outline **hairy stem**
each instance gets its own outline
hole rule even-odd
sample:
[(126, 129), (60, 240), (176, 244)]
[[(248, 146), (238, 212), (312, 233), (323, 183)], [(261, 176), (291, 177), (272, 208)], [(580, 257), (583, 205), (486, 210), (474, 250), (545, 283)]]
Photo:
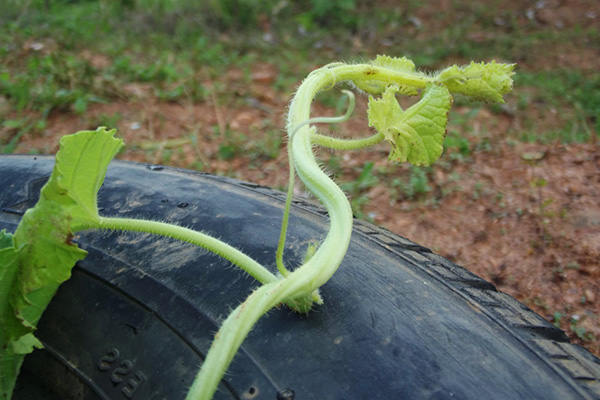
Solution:
[(310, 106), (317, 93), (325, 88), (334, 86), (338, 81), (370, 78), (380, 70), (384, 83), (399, 80), (405, 84), (417, 87), (426, 87), (424, 82), (409, 75), (374, 67), (370, 65), (353, 65), (337, 64), (311, 73), (298, 90), (290, 107), (288, 125), (288, 134), (290, 138), (288, 151), (299, 177), (310, 191), (325, 205), (330, 217), (330, 228), (324, 241), (310, 260), (280, 281), (260, 287), (226, 319), (218, 333), (203, 365), (187, 396), (187, 400), (210, 400), (220, 380), (244, 339), (260, 317), (269, 310), (283, 301), (313, 292), (329, 280), (341, 263), (349, 245), (352, 229), (352, 213), (350, 205), (344, 193), (320, 168), (312, 151), (311, 130), (305, 121), (310, 121)]
[(125, 218), (100, 217), (99, 225), (95, 226), (81, 229), (97, 228), (101, 229), (133, 231), (151, 233), (160, 235), (187, 242), (206, 249), (226, 259), (242, 269), (261, 283), (271, 283), (275, 282), (279, 279), (263, 266), (236, 248), (206, 234), (182, 227), (162, 222)]
[(298, 130), (303, 126), (315, 123), (339, 123), (347, 121), (350, 117), (355, 107), (355, 97), (353, 93), (347, 90), (341, 91), (348, 96), (349, 104), (347, 111), (344, 115), (336, 117), (318, 117), (309, 119), (302, 122), (293, 128), (289, 134), (290, 140), (288, 147), (289, 157), (289, 181), (284, 212), (276, 256), (276, 262), (278, 269), (283, 276), (287, 276), (289, 272), (285, 267), (283, 261), (283, 255), (287, 232), (291, 203), (295, 181), (295, 168), (293, 156), (291, 152), (291, 141)]
[(337, 150), (357, 150), (372, 146), (384, 140), (385, 135), (379, 132), (369, 137), (357, 139), (341, 139), (315, 133), (311, 135), (312, 142), (317, 145)]

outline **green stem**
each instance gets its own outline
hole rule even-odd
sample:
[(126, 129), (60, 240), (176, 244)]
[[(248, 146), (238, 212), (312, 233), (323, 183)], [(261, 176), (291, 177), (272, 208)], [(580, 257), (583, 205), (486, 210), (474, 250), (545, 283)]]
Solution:
[[(215, 238), (197, 231), (171, 224), (154, 221), (123, 218), (100, 217), (99, 224), (81, 224), (72, 230), (76, 231), (90, 229), (100, 229), (132, 231), (155, 234), (187, 242), (206, 249), (218, 255), (239, 267), (260, 282), (264, 284), (278, 282), (278, 278), (263, 266), (239, 250)], [(285, 303), (291, 309), (300, 313), (306, 313), (314, 303), (322, 304), (322, 300), (317, 290), (298, 297), (286, 299)]]
[(127, 218), (122, 218), (100, 217), (99, 225), (95, 226), (82, 227), (81, 229), (98, 228), (103, 229), (133, 231), (156, 234), (187, 242), (206, 249), (226, 259), (242, 269), (263, 284), (279, 281), (277, 277), (260, 264), (234, 247), (208, 235), (186, 228), (167, 223)]
[(290, 211), (295, 179), (295, 170), (293, 160), (289, 158), (289, 178), (288, 187), (282, 222), (276, 255), (276, 263), (278, 270), (283, 277), (289, 276), (289, 272), (283, 262), (283, 255), (285, 244)]
[(311, 136), (312, 142), (317, 145), (337, 150), (356, 150), (372, 146), (380, 142), (385, 138), (384, 134), (379, 132), (369, 137), (357, 139), (345, 139), (335, 138), (325, 135), (314, 133)]
[(290, 106), (288, 125), (288, 151), (299, 177), (306, 186), (326, 207), (330, 218), (330, 228), (325, 239), (312, 258), (280, 281), (264, 285), (251, 294), (246, 301), (236, 308), (225, 321), (217, 334), (201, 369), (187, 395), (186, 400), (210, 400), (228, 366), (247, 335), (260, 317), (283, 301), (312, 293), (329, 280), (341, 263), (348, 248), (352, 231), (352, 213), (350, 205), (344, 193), (320, 168), (312, 151), (311, 129), (307, 125), (306, 121), (310, 120), (310, 106), (317, 93), (326, 88), (332, 87), (340, 81), (378, 81), (385, 85), (396, 83), (417, 88), (425, 88), (427, 78), (365, 64), (354, 65), (336, 64), (312, 72), (299, 88)]
[[(284, 277), (290, 273), (283, 264), (283, 254), (286, 240), (287, 230), (295, 180), (295, 169), (293, 155), (289, 152), (289, 181), (284, 212), (276, 256), (276, 264), (279, 271)], [(318, 117), (306, 120), (294, 127), (289, 134), (290, 140), (288, 151), (290, 151), (291, 145), (291, 140), (299, 129), (304, 126), (315, 123), (339, 123), (347, 121), (350, 117), (355, 107), (355, 96), (351, 91), (343, 90), (342, 92), (348, 96), (349, 102), (348, 109), (344, 115), (336, 117)]]

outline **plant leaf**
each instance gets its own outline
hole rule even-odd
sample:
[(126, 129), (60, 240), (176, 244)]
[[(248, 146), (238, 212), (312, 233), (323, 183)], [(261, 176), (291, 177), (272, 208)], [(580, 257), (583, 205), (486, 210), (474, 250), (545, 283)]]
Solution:
[(375, 60), (370, 63), (373, 65), (378, 66), (398, 71), (398, 72), (413, 73), (415, 72), (415, 65), (413, 61), (405, 57), (392, 57), (384, 55), (378, 55)]
[(25, 355), (42, 345), (33, 335), (40, 318), (61, 283), (68, 279), (76, 262), (84, 258), (87, 253), (71, 241), (75, 227), (93, 226), (99, 218), (97, 210), (97, 192), (103, 182), (108, 164), (122, 145), (122, 141), (113, 137), (115, 130), (107, 131), (102, 127), (95, 131), (84, 131), (62, 138), (54, 169), (48, 181), (41, 190), (40, 199), (36, 205), (25, 213), (14, 235), (0, 231), (0, 398), (10, 398), (18, 372)]
[[(378, 55), (375, 60), (370, 62), (371, 65), (410, 75), (420, 75), (422, 74), (415, 71), (415, 65), (413, 61), (405, 57), (400, 58), (387, 56)], [(383, 93), (386, 89), (388, 85), (378, 80), (364, 80), (355, 81), (356, 86), (365, 92), (376, 95)], [(401, 85), (397, 85), (398, 91), (400, 93), (409, 96), (413, 96), (418, 94), (418, 91), (413, 87)]]
[(440, 84), (429, 84), (423, 92), (421, 100), (403, 112), (394, 95), (400, 90), (395, 86), (388, 87), (380, 99), (370, 98), (368, 111), (369, 125), (381, 132), (392, 145), (392, 149), (389, 159), (399, 162), (408, 162), (417, 166), (428, 166), (438, 159), (442, 153), (449, 111), (452, 103), (452, 98), (447, 88)]
[[(75, 134), (62, 137), (60, 141), (61, 149), (60, 157), (57, 156), (55, 168), (58, 174), (55, 186), (45, 190), (51, 190), (56, 193), (62, 193), (67, 187), (69, 192), (68, 197), (75, 202), (76, 206), (72, 211), (74, 220), (80, 219), (84, 221), (90, 220), (94, 222), (98, 220), (97, 201), (97, 193), (104, 180), (108, 165), (119, 150), (123, 145), (122, 140), (113, 138), (115, 130), (107, 131), (103, 126), (96, 131), (82, 131)], [(49, 191), (46, 196), (54, 196)]]
[(437, 81), (447, 86), (451, 93), (459, 93), (471, 97), (472, 99), (480, 101), (504, 103), (502, 96), (512, 90), (513, 84), (512, 78), (516, 64), (504, 64), (493, 61), (490, 63), (479, 63), (471, 62), (470, 65), (461, 67), (455, 66), (448, 67), (437, 75)]
[(10, 303), (10, 297), (12, 285), (16, 275), (18, 263), (16, 254), (13, 244), (13, 236), (4, 230), (0, 232), (0, 344), (2, 347), (0, 349), (0, 397), (10, 398), (16, 379), (19, 370), (23, 360), (24, 356), (15, 355), (11, 345), (12, 343), (11, 336), (15, 336), (15, 331), (21, 332), (20, 325), (16, 319)]

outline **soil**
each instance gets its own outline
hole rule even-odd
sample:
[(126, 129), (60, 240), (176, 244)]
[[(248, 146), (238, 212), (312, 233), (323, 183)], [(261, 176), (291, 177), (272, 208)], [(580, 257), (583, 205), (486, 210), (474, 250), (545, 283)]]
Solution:
[[(567, 331), (573, 340), (600, 355), (600, 348), (595, 338), (600, 338), (600, 207), (600, 154), (596, 143), (562, 145), (557, 143), (545, 145), (502, 141), (501, 132), (489, 132), (490, 137), (496, 135), (491, 151), (473, 152), (467, 160), (455, 160), (451, 149), (442, 157), (441, 166), (431, 169), (430, 192), (415, 200), (395, 196), (387, 184), (376, 185), (367, 191), (368, 202), (363, 211), (377, 224), (427, 247), (492, 282), (502, 291), (509, 293)], [(136, 102), (94, 105), (84, 119), (70, 114), (54, 114), (49, 118), (46, 135), (34, 137), (24, 136), (16, 149), (17, 153), (37, 152), (52, 154), (58, 150), (58, 140), (63, 134), (87, 128), (85, 122), (100, 114), (109, 115), (118, 110), (123, 116), (119, 131), (128, 146), (118, 158), (157, 164), (163, 163), (185, 168), (195, 168), (199, 159), (207, 172), (223, 174), (277, 188), (284, 188), (287, 182), (287, 160), (283, 149), (276, 158), (256, 160), (241, 154), (227, 160), (219, 157), (219, 148), (225, 141), (212, 129), (224, 121), (233, 129), (245, 132), (250, 143), (259, 140), (261, 120), (275, 116), (282, 127), (287, 100), (274, 94), (269, 112), (256, 107), (221, 108), (209, 102), (192, 105), (156, 102), (149, 98)], [(386, 144), (367, 151), (356, 152), (342, 156), (342, 170), (336, 172), (338, 182), (348, 182), (357, 176), (357, 171), (365, 162), (375, 160), (375, 169), (385, 169), (389, 179), (406, 176), (408, 170), (403, 166), (394, 167), (388, 161)], [(341, 127), (355, 134), (365, 130), (366, 123), (357, 110), (357, 118)], [(182, 140), (181, 132), (188, 132), (196, 127), (197, 145), (187, 139)], [(316, 106), (315, 115), (332, 114), (331, 110)], [(333, 155), (322, 151), (321, 158), (328, 160)]]
[[(413, 200), (397, 193), (390, 182), (395, 178), (405, 179), (409, 170), (404, 166), (394, 166), (387, 162), (388, 149), (384, 143), (369, 150), (344, 155), (320, 151), (325, 166), (339, 158), (341, 167), (332, 171), (339, 182), (348, 182), (355, 178), (366, 161), (374, 161), (380, 183), (361, 194), (369, 200), (363, 211), (377, 224), (432, 249), (495, 284), (498, 289), (515, 297), (566, 331), (573, 340), (600, 356), (600, 170), (600, 153), (597, 141), (577, 144), (532, 144), (506, 138), (506, 131), (518, 131), (522, 120), (509, 111), (494, 115), (485, 107), (469, 122), (470, 130), (457, 126), (473, 145), (486, 143), (488, 147), (465, 154), (450, 148), (437, 165), (428, 171), (430, 190)], [(56, 153), (61, 135), (84, 129), (95, 129), (100, 116), (122, 114), (117, 126), (128, 147), (117, 158), (187, 168), (199, 168), (209, 173), (224, 174), (276, 188), (284, 188), (287, 183), (287, 163), (284, 140), (273, 145), (272, 140), (285, 136), (281, 129), (264, 142), (265, 119), (271, 127), (283, 127), (289, 94), (276, 92), (272, 87), (279, 74), (275, 65), (257, 64), (251, 72), (251, 84), (241, 83), (241, 72), (231, 68), (223, 79), (238, 83), (228, 89), (235, 97), (232, 102), (210, 98), (198, 103), (167, 103), (158, 101), (148, 86), (133, 84), (125, 88), (131, 100), (91, 105), (85, 117), (65, 112), (50, 114), (44, 135), (23, 135), (14, 152)], [(594, 1), (581, 7), (582, 16), (566, 1), (537, 10), (535, 16), (542, 24), (559, 25), (566, 29), (576, 20), (591, 21)], [(360, 99), (352, 121), (340, 125), (335, 135), (364, 136), (368, 129), (364, 115), (365, 99)], [(583, 68), (597, 68), (600, 63), (598, 50), (565, 49), (582, 57)], [(234, 142), (233, 156), (222, 156), (223, 144), (233, 145), (228, 132), (244, 133), (244, 143)], [(538, 112), (540, 126), (553, 125), (552, 114), (542, 105), (531, 112)], [(552, 51), (544, 61), (560, 65), (565, 58)], [(316, 104), (313, 115), (335, 114), (334, 110)], [(274, 158), (260, 148), (270, 145), (278, 149)], [(471, 108), (457, 106), (456, 115), (467, 114)], [(507, 101), (507, 110), (517, 102), (516, 97)], [(0, 136), (10, 137), (10, 132), (3, 127)], [(420, 21), (428, 21), (426, 14), (417, 16)]]

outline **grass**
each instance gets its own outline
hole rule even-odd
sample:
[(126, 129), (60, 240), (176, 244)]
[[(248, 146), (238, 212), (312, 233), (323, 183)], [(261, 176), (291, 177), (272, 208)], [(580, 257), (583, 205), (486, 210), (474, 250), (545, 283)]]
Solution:
[(405, 178), (396, 178), (392, 180), (391, 185), (393, 196), (397, 199), (403, 199), (414, 200), (422, 197), (432, 190), (429, 180), (429, 175), (430, 169), (420, 167), (410, 166), (408, 176)]
[[(197, 103), (216, 95), (228, 102), (236, 99), (223, 79), (223, 72), (233, 67), (241, 69), (248, 85), (249, 69), (259, 61), (265, 61), (278, 66), (279, 73), (272, 87), (288, 94), (306, 71), (337, 57), (368, 58), (398, 46), (423, 69), (435, 69), (445, 66), (449, 60), (488, 59), (517, 60), (520, 64), (515, 84), (523, 90), (508, 102), (513, 117), (522, 119), (519, 130), (509, 129), (509, 136), (523, 142), (546, 143), (561, 142), (565, 143), (594, 141), (600, 129), (600, 73), (573, 68), (548, 71), (530, 63), (540, 49), (568, 43), (587, 43), (600, 46), (600, 33), (592, 27), (559, 30), (539, 26), (515, 12), (495, 5), (474, 3), (440, 10), (424, 21), (422, 15), (426, 7), (413, 0), (391, 9), (375, 8), (366, 13), (368, 2), (359, 0), (309, 1), (303, 6), (265, 1), (231, 0), (216, 2), (129, 0), (120, 2), (63, 0), (19, 2), (8, 0), (0, 8), (0, 40), (6, 44), (0, 47), (0, 96), (10, 104), (0, 110), (0, 123), (9, 138), (2, 144), (4, 152), (12, 151), (24, 132), (44, 130), (49, 114), (60, 112), (84, 115), (93, 104), (132, 99), (124, 88), (128, 84), (148, 84), (157, 101)], [(472, 110), (462, 115), (454, 114), (446, 145), (458, 161), (467, 161), (481, 141), (463, 138), (480, 106), (473, 107), (459, 97), (456, 104)], [(282, 145), (265, 141), (257, 146), (255, 157), (275, 158)], [(338, 93), (323, 94), (318, 100), (325, 106), (339, 110), (342, 106)], [(240, 153), (239, 145), (224, 142), (217, 154), (225, 160)], [(99, 116), (89, 123), (118, 124), (119, 117)], [(501, 119), (507, 110), (499, 106), (485, 107)], [(265, 126), (267, 130), (276, 131), (275, 124)], [(236, 33), (242, 33), (244, 40), (236, 40)], [(435, 30), (428, 29), (427, 23), (437, 25)], [(205, 81), (213, 81), (212, 87), (206, 87)]]
[[(290, 93), (306, 71), (337, 58), (369, 58), (398, 47), (424, 70), (444, 67), (450, 60), (486, 59), (517, 60), (520, 64), (515, 84), (521, 89), (505, 107), (473, 105), (458, 96), (455, 105), (467, 111), (453, 113), (445, 146), (453, 162), (469, 163), (474, 152), (491, 151), (494, 145), (485, 134), (498, 121), (506, 117), (521, 121), (518, 128), (508, 127), (507, 136), (513, 140), (532, 143), (583, 142), (595, 141), (600, 128), (600, 73), (573, 68), (549, 71), (528, 64), (541, 48), (547, 48), (567, 42), (600, 44), (600, 35), (596, 29), (587, 27), (561, 31), (535, 25), (518, 14), (495, 5), (473, 3), (438, 11), (426, 21), (421, 17), (426, 7), (413, 0), (391, 9), (370, 8), (365, 0), (308, 1), (304, 6), (264, 1), (232, 0), (217, 2), (130, 0), (120, 2), (63, 0), (20, 2), (9, 0), (0, 7), (0, 40), (6, 44), (0, 47), (0, 96), (10, 105), (0, 109), (1, 151), (11, 153), (24, 135), (42, 133), (52, 113), (68, 113), (84, 116), (93, 104), (136, 101), (125, 88), (129, 85), (148, 85), (155, 101), (191, 104), (215, 100), (220, 104), (243, 104), (251, 95), (241, 94), (251, 85), (250, 70), (258, 62), (267, 62), (277, 66), (279, 72), (272, 86), (277, 92)], [(277, 119), (269, 119), (260, 128), (269, 134), (261, 138), (257, 132), (226, 132), (216, 153), (221, 160), (230, 160), (244, 153), (252, 160), (276, 159), (284, 148)], [(394, 188), (410, 199), (428, 191), (423, 176), (411, 169), (407, 183), (398, 181)], [(98, 124), (120, 127), (123, 115), (115, 113), (89, 116), (86, 122), (90, 126)], [(344, 109), (343, 97), (333, 91), (319, 96), (319, 103), (340, 113)], [(495, 117), (482, 123), (483, 134), (471, 131), (482, 108)], [(243, 78), (238, 82), (228, 81), (225, 72), (232, 68), (241, 69)], [(355, 202), (357, 214), (366, 202), (360, 195)], [(436, 30), (428, 29), (427, 23), (436, 25)], [(236, 40), (236, 34), (241, 34), (244, 40)]]
[(559, 140), (565, 143), (590, 141), (593, 137), (593, 132), (600, 132), (600, 73), (585, 74), (579, 71), (560, 70), (551, 72), (544, 71), (535, 73), (523, 72), (516, 77), (516, 84), (526, 87), (530, 87), (535, 89), (532, 96), (528, 98), (521, 98), (518, 105), (525, 111), (534, 103), (556, 111), (561, 117), (561, 126), (543, 133), (540, 137), (525, 136), (526, 141), (540, 141), (545, 142)]
[[(251, 95), (238, 95), (251, 85), (250, 70), (258, 61), (277, 65), (279, 73), (271, 86), (279, 92), (289, 94), (306, 71), (337, 58), (369, 58), (398, 47), (424, 70), (442, 68), (451, 60), (485, 59), (516, 60), (521, 63), (515, 83), (522, 90), (504, 106), (484, 106), (498, 118), (484, 124), (483, 129), (508, 115), (520, 121), (519, 128), (508, 127), (507, 136), (523, 143), (587, 142), (595, 140), (600, 129), (600, 73), (575, 69), (560, 69), (550, 72), (528, 64), (540, 49), (570, 42), (600, 45), (600, 35), (596, 29), (587, 27), (560, 31), (534, 25), (518, 14), (487, 4), (469, 4), (438, 11), (426, 21), (422, 16), (426, 7), (413, 0), (389, 9), (379, 8), (369, 9), (368, 2), (359, 0), (309, 1), (304, 5), (243, 0), (212, 2), (137, 0), (114, 2), (103, 0), (61, 0), (20, 2), (7, 0), (0, 10), (0, 73), (0, 95), (8, 106), (0, 107), (1, 151), (12, 152), (25, 134), (41, 134), (46, 127), (48, 117), (56, 113), (70, 113), (88, 118), (86, 125), (104, 124), (121, 128), (122, 115), (88, 116), (88, 110), (96, 104), (135, 101), (126, 85), (147, 85), (155, 101), (193, 104), (214, 99), (223, 104), (243, 104)], [(471, 130), (481, 106), (474, 106), (458, 97), (455, 104), (468, 110), (461, 114), (453, 112), (446, 145), (455, 162), (469, 162), (473, 152), (491, 147), (489, 139), (479, 137)], [(225, 161), (246, 153), (253, 159), (276, 159), (283, 147), (277, 119), (273, 118), (260, 128), (272, 133), (250, 145), (239, 144), (250, 132), (231, 132), (218, 147), (217, 156)], [(319, 102), (339, 113), (345, 106), (338, 93), (332, 91), (319, 97)], [(228, 82), (225, 72), (232, 68), (241, 69), (243, 78), (240, 82)], [(435, 30), (429, 29), (427, 23), (437, 25)], [(236, 34), (241, 34), (244, 40), (236, 40)]]
[[(219, 70), (235, 65), (245, 70), (258, 59), (264, 58), (281, 66), (282, 73), (274, 86), (286, 91), (297, 82), (294, 76), (316, 64), (338, 57), (334, 53), (355, 54), (359, 57), (370, 57), (384, 49), (367, 42), (357, 51), (346, 42), (348, 31), (361, 34), (360, 29), (373, 29), (377, 23), (375, 37), (392, 37), (387, 45), (398, 46), (422, 68), (433, 69), (444, 66), (448, 59), (488, 59), (493, 57), (527, 63), (529, 54), (554, 44), (587, 39), (599, 44), (598, 32), (591, 29), (531, 31), (530, 26), (519, 21), (518, 16), (492, 6), (472, 4), (441, 13), (431, 20), (439, 20), (441, 28), (429, 32), (416, 17), (421, 9), (417, 2), (410, 2), (389, 12), (377, 9), (369, 20), (368, 14), (356, 14), (355, 7), (365, 7), (365, 2), (352, 0), (310, 1), (309, 7), (300, 10), (289, 4), (277, 9), (273, 2), (234, 0), (207, 3), (143, 0), (119, 2), (95, 1), (38, 1), (21, 4), (11, 0), (4, 7), (10, 9), (0, 21), (3, 29), (0, 36), (6, 44), (0, 50), (3, 67), (0, 76), (0, 92), (18, 110), (36, 110), (46, 115), (53, 110), (68, 110), (83, 114), (91, 104), (124, 96), (119, 87), (132, 82), (147, 82), (152, 84), (159, 100), (176, 101), (186, 98), (199, 102), (207, 95), (201, 81), (215, 77)], [(571, 118), (541, 140), (586, 141), (600, 128), (598, 117), (600, 75), (570, 70), (551, 73), (544, 71), (518, 71), (516, 85), (543, 89), (542, 101), (552, 107), (561, 108)], [(277, 47), (264, 40), (259, 31), (267, 29), (264, 18), (270, 18), (269, 23), (277, 38)], [(84, 50), (106, 58), (108, 64), (100, 68), (82, 54)], [(341, 39), (318, 48), (316, 44), (331, 40), (339, 30), (344, 32)], [(417, 38), (393, 35), (399, 28), (414, 33)], [(237, 42), (233, 36), (236, 29), (244, 32), (245, 41)], [(521, 98), (520, 109), (529, 108), (531, 101)], [(336, 100), (323, 97), (322, 101), (329, 105)], [(525, 133), (524, 140), (533, 140), (533, 135)]]
[(375, 164), (371, 161), (365, 163), (362, 167), (357, 169), (358, 173), (356, 179), (343, 183), (339, 186), (349, 195), (353, 213), (356, 218), (372, 220), (363, 210), (364, 206), (368, 204), (368, 199), (367, 190), (375, 186), (379, 182), (379, 178), (374, 173)]
[[(354, 215), (368, 220), (371, 189), (384, 183), (391, 201), (433, 208), (457, 191), (468, 202), (490, 201), (490, 215), (498, 219), (510, 212), (508, 201), (488, 179), (466, 185), (478, 158), (502, 155), (523, 143), (546, 144), (597, 143), (600, 132), (600, 74), (596, 65), (580, 64), (580, 55), (595, 55), (600, 47), (600, 32), (585, 18), (563, 30), (527, 17), (514, 3), (445, 1), (436, 9), (421, 1), (383, 2), (360, 0), (307, 0), (302, 2), (253, 0), (194, 1), (190, 0), (5, 0), (0, 3), (0, 153), (14, 153), (25, 140), (44, 139), (49, 127), (68, 119), (85, 128), (103, 125), (131, 134), (130, 149), (140, 149), (148, 162), (165, 163), (251, 180), (253, 176), (240, 176), (243, 168), (254, 174), (280, 174), (285, 162), (285, 139), (281, 129), (286, 101), (308, 71), (334, 60), (368, 60), (381, 53), (411, 57), (420, 69), (434, 70), (473, 59), (518, 63), (514, 92), (504, 105), (480, 105), (457, 96), (450, 118), (444, 156), (435, 168), (385, 167), (361, 159), (346, 169), (348, 159), (334, 152), (323, 164), (336, 175), (351, 198)], [(227, 111), (247, 108), (262, 93), (253, 90), (252, 69), (261, 62), (276, 66), (278, 74), (268, 85), (276, 93), (272, 112), (261, 113), (262, 122), (254, 127), (230, 128)], [(212, 108), (221, 112), (220, 121), (169, 120), (159, 110), (173, 104), (189, 110)], [(543, 181), (535, 181), (531, 195), (538, 200), (535, 212), (540, 220), (561, 215), (562, 209), (538, 193)], [(318, 97), (321, 106), (331, 108), (331, 114), (343, 114), (346, 99), (334, 90)], [(590, 337), (564, 308), (556, 321), (584, 341)], [(185, 145), (193, 149), (194, 162), (182, 166)], [(31, 147), (30, 152), (45, 152), (46, 147)], [(131, 88), (143, 88), (144, 95), (133, 94)], [(527, 216), (526, 209), (515, 209), (514, 214)], [(171, 136), (162, 132), (172, 124)], [(137, 138), (145, 129), (151, 134)], [(284, 180), (274, 185), (285, 188)]]

